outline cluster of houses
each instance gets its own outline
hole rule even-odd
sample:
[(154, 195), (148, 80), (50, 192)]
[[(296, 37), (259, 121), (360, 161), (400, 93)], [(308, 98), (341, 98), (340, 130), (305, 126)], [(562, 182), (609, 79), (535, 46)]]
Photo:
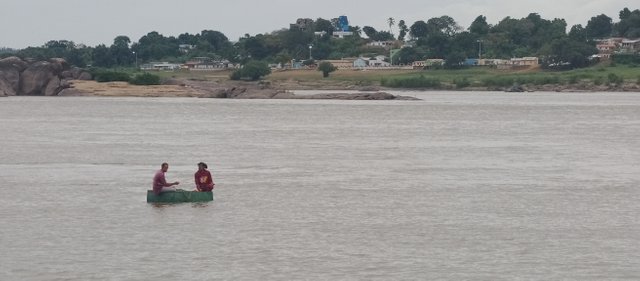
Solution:
[[(379, 55), (374, 57), (365, 57), (343, 58), (339, 60), (322, 60), (330, 63), (338, 69), (369, 70), (414, 69), (425, 69), (434, 68), (444, 65), (445, 61), (441, 59), (428, 59), (416, 61), (409, 64), (394, 64), (389, 56)], [(238, 68), (242, 67), (227, 60), (218, 60), (206, 57), (196, 57), (182, 64), (163, 62), (154, 62), (141, 65), (141, 70), (173, 71), (178, 70), (201, 71), (212, 71)], [(592, 57), (603, 59), (610, 59), (613, 54), (635, 54), (640, 53), (640, 39), (629, 39), (616, 37), (596, 40), (599, 53)], [(515, 69), (535, 67), (539, 66), (539, 59), (535, 57), (521, 57), (523, 58), (500, 59), (478, 59), (472, 58), (464, 60), (463, 65), (468, 66), (489, 66), (501, 69)], [(340, 38), (354, 34), (349, 31), (349, 22), (346, 16), (341, 16), (330, 20), (333, 27), (333, 36)], [(367, 43), (367, 46), (382, 48), (392, 56), (400, 49), (411, 45), (398, 41), (375, 41)], [(269, 65), (273, 69), (313, 69), (318, 65), (305, 65), (302, 60), (293, 60), (289, 63)], [(315, 21), (309, 18), (298, 18), (295, 23), (290, 24), (290, 30), (297, 30), (306, 31), (314, 27)], [(178, 47), (182, 53), (187, 54), (196, 47), (194, 45), (182, 44)], [(316, 32), (316, 35), (325, 35), (326, 31)]]
[(234, 64), (227, 60), (218, 60), (207, 57), (196, 57), (182, 64), (173, 63), (165, 62), (151, 62), (140, 66), (141, 71), (142, 70), (169, 71), (181, 70), (198, 71), (211, 71), (231, 69), (241, 67), (237, 64)]
[[(338, 69), (349, 70), (370, 70), (419, 69), (427, 69), (440, 67), (445, 64), (445, 59), (430, 59), (415, 61), (410, 64), (398, 64), (392, 65), (389, 61), (387, 56), (380, 55), (375, 57), (368, 58), (364, 57), (350, 58), (343, 58), (339, 60), (323, 60), (323, 62), (328, 62)], [(502, 59), (468, 59), (463, 62), (464, 66), (487, 66), (494, 67), (498, 69), (521, 69), (535, 67), (539, 66), (539, 61), (538, 57), (524, 57), (522, 58), (513, 58), (508, 60)], [(294, 61), (290, 63), (282, 64), (275, 64), (269, 65), (273, 69), (313, 69), (317, 65), (304, 65), (303, 61)]]
[[(388, 57), (383, 55), (372, 57), (364, 57), (344, 58), (337, 60), (322, 60), (330, 63), (338, 69), (355, 70), (382, 70), (405, 69), (427, 69), (441, 66), (445, 63), (444, 59), (430, 59), (415, 61), (410, 64), (391, 64)], [(240, 68), (240, 64), (234, 64), (227, 60), (217, 60), (205, 57), (197, 57), (182, 64), (163, 62), (153, 62), (141, 65), (139, 69), (149, 71), (174, 71), (178, 70), (199, 71), (215, 71)], [(536, 57), (525, 57), (521, 58), (513, 58), (508, 60), (500, 59), (467, 59), (462, 63), (466, 66), (491, 66), (501, 69), (512, 69), (534, 67), (539, 65), (539, 59)], [(293, 60), (289, 63), (283, 64), (274, 64), (268, 65), (273, 69), (313, 69), (316, 65), (305, 65), (303, 61), (297, 60)]]
[[(444, 65), (445, 61), (442, 59), (428, 59), (416, 61), (409, 64), (402, 64), (392, 63), (391, 58), (384, 55), (379, 55), (374, 57), (360, 57), (344, 58), (337, 60), (322, 60), (330, 63), (338, 69), (371, 70), (414, 69), (424, 69), (435, 68)], [(180, 70), (197, 71), (212, 71), (241, 68), (241, 65), (232, 63), (227, 60), (220, 60), (207, 57), (196, 57), (182, 64), (163, 62), (152, 62), (139, 66), (143, 70), (170, 71)], [(536, 57), (521, 57), (523, 58), (499, 59), (466, 59), (462, 64), (466, 66), (488, 66), (495, 67), (499, 69), (516, 69), (534, 67), (539, 66), (539, 59)], [(598, 49), (602, 50), (603, 54), (610, 54), (619, 50), (638, 50), (640, 46), (640, 40), (628, 40), (620, 38), (613, 38), (602, 41), (598, 46)], [(283, 64), (273, 64), (269, 65), (273, 70), (282, 69), (313, 69), (318, 65), (305, 65), (304, 61), (300, 60), (292, 60), (291, 62)], [(397, 41), (377, 41), (368, 43), (369, 46), (383, 48), (392, 55), (400, 49)], [(291, 28), (303, 29), (314, 21), (307, 19), (299, 19)], [(181, 45), (181, 50), (187, 53), (194, 47), (190, 45)]]
[(640, 39), (629, 39), (617, 37), (612, 38), (602, 39), (596, 40), (597, 43), (596, 46), (599, 52), (595, 57), (606, 59), (610, 59), (613, 54), (635, 54), (640, 53)]

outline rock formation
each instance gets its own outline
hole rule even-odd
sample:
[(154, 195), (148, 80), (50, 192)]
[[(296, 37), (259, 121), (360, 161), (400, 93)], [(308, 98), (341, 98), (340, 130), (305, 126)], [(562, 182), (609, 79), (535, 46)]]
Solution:
[(57, 95), (64, 89), (71, 87), (70, 80), (74, 79), (83, 80), (90, 80), (91, 76), (88, 72), (79, 68), (72, 68), (65, 60), (56, 58), (45, 61), (28, 62), (16, 57), (9, 57), (4, 59), (0, 59), (0, 96), (28, 95), (35, 96), (53, 96)]

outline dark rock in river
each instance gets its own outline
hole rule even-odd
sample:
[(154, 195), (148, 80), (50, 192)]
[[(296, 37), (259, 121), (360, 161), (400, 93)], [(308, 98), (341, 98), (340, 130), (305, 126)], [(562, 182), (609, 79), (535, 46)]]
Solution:
[(376, 92), (370, 93), (366, 92), (364, 93), (340, 93), (318, 94), (298, 97), (298, 98), (317, 99), (329, 99), (352, 100), (420, 100), (413, 97), (401, 96), (397, 96), (384, 92)]

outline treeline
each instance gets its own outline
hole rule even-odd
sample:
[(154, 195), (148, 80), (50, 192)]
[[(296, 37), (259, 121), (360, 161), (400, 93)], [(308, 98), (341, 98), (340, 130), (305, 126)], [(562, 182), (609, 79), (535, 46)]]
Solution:
[[(544, 19), (534, 12), (521, 19), (507, 17), (494, 25), (487, 23), (485, 16), (479, 15), (468, 28), (464, 29), (450, 16), (435, 17), (425, 21), (419, 20), (410, 25), (403, 20), (387, 19), (388, 30), (378, 30), (369, 26), (350, 26), (354, 35), (339, 39), (333, 38), (334, 24), (329, 20), (318, 18), (304, 30), (286, 29), (253, 36), (247, 34), (235, 42), (231, 42), (223, 33), (213, 30), (204, 30), (198, 34), (183, 33), (178, 36), (165, 36), (154, 31), (142, 36), (136, 43), (126, 36), (117, 36), (111, 45), (86, 46), (66, 40), (50, 41), (40, 47), (33, 47), (11, 52), (0, 50), (0, 57), (15, 55), (25, 58), (44, 59), (54, 57), (62, 57), (76, 66), (115, 67), (130, 67), (144, 62), (155, 61), (183, 62), (194, 57), (208, 57), (228, 60), (234, 63), (245, 63), (254, 59), (272, 63), (281, 63), (312, 58), (318, 60), (360, 56), (389, 55), (389, 51), (382, 47), (368, 46), (368, 42), (380, 40), (395, 40), (393, 48), (401, 49), (391, 57), (392, 64), (408, 64), (414, 61), (432, 58), (446, 59), (445, 67), (454, 68), (467, 58), (487, 58), (506, 59), (514, 57), (537, 56), (548, 66), (584, 67), (590, 63), (589, 56), (597, 52), (594, 39), (616, 36), (631, 38), (640, 37), (640, 10), (630, 10), (626, 7), (619, 13), (617, 22), (603, 14), (592, 17), (585, 26), (575, 25), (568, 29), (565, 19)], [(325, 35), (315, 35), (323, 30)]]

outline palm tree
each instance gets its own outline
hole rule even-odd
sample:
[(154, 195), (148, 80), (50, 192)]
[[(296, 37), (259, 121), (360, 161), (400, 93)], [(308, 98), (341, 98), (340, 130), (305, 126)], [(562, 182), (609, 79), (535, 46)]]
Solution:
[(393, 33), (392, 28), (395, 24), (395, 19), (393, 17), (389, 17), (387, 20), (387, 22), (389, 26), (390, 30), (389, 31), (392, 35)]
[(351, 26), (350, 28), (350, 32), (351, 31), (359, 37), (360, 35), (361, 37), (362, 31), (362, 30), (360, 26)]

